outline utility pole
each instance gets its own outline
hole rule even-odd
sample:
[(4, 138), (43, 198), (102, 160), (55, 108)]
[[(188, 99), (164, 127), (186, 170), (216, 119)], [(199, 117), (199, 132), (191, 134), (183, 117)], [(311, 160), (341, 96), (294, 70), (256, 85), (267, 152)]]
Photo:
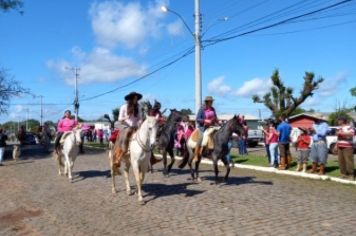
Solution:
[(43, 96), (42, 95), (38, 96), (40, 97), (40, 124), (42, 127), (43, 123)]
[(201, 28), (201, 23), (200, 4), (200, 0), (195, 0), (195, 11), (194, 15), (195, 19), (195, 31), (194, 35), (195, 41), (195, 114), (197, 114), (199, 109), (202, 104), (202, 82), (201, 61), (201, 34), (200, 36)]
[(78, 84), (79, 72), (80, 68), (76, 67), (71, 67), (73, 68), (69, 68), (75, 73), (75, 84), (74, 82), (75, 90), (75, 94), (74, 103), (73, 101), (74, 108), (75, 120), (78, 120), (79, 106), (78, 89)]

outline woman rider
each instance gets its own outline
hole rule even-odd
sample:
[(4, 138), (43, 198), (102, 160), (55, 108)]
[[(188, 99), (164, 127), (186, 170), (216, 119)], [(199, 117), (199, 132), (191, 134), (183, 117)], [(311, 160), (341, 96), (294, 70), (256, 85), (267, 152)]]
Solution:
[(70, 131), (79, 124), (78, 123), (71, 115), (71, 111), (70, 110), (66, 110), (64, 113), (64, 116), (60, 120), (57, 125), (57, 133), (55, 141), (55, 149), (58, 154), (59, 150), (59, 143), (62, 136), (64, 132), (69, 131)]
[[(216, 112), (213, 106), (212, 107), (213, 101), (214, 101), (212, 96), (206, 96), (205, 101), (204, 99), (204, 104), (200, 109), (197, 114), (196, 120), (197, 122), (199, 132), (199, 140), (197, 143), (197, 147), (202, 147), (201, 146), (201, 145), (203, 138), (203, 134), (206, 129), (210, 127), (210, 126), (217, 125), (217, 117)], [(202, 151), (201, 148), (199, 148), (200, 150), (200, 155)], [(195, 150), (198, 151), (198, 148)]]
[(127, 152), (128, 147), (129, 139), (134, 130), (141, 124), (143, 119), (142, 110), (138, 102), (142, 97), (140, 93), (132, 92), (125, 96), (126, 103), (120, 107), (119, 118), (118, 116), (120, 134), (118, 139), (117, 144), (120, 149), (121, 153), (118, 154), (119, 160), (123, 154)]

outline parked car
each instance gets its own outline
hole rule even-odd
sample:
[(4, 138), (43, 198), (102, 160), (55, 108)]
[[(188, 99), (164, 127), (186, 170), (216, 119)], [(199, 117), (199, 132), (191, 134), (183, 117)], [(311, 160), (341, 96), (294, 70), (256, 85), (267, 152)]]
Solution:
[(263, 141), (264, 135), (263, 137), (263, 133), (261, 129), (256, 129), (252, 130), (248, 130), (247, 145), (250, 147), (255, 147), (257, 146), (259, 142)]
[[(329, 153), (331, 153), (335, 155), (337, 154), (334, 149), (335, 146), (337, 141), (336, 131), (338, 128), (339, 127), (332, 126), (328, 128), (330, 129), (329, 130), (327, 134), (326, 139), (327, 147), (329, 151)], [(356, 136), (354, 136), (353, 138), (353, 142), (354, 152), (356, 149)]]

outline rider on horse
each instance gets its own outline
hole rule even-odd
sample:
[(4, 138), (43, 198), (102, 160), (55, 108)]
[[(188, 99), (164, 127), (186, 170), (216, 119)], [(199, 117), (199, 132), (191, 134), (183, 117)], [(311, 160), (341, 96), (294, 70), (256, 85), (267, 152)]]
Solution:
[(212, 126), (218, 125), (218, 121), (215, 109), (212, 105), (214, 100), (212, 96), (206, 96), (205, 101), (204, 99), (205, 104), (200, 109), (197, 114), (196, 120), (197, 122), (199, 133), (199, 139), (197, 143), (197, 145), (196, 152), (198, 152), (198, 148), (201, 155), (202, 150), (201, 143), (202, 145), (204, 131), (208, 128)]
[(119, 118), (118, 116), (120, 134), (118, 139), (115, 145), (116, 148), (115, 153), (116, 153), (115, 164), (119, 166), (120, 164), (121, 157), (126, 153), (128, 149), (129, 139), (133, 133), (142, 122), (143, 116), (141, 107), (138, 102), (142, 97), (140, 93), (132, 92), (125, 96), (126, 103), (120, 107)]
[(63, 134), (65, 132), (73, 130), (73, 128), (77, 126), (78, 124), (78, 122), (71, 116), (71, 112), (70, 110), (66, 110), (64, 113), (64, 116), (59, 121), (57, 125), (57, 133), (55, 141), (55, 149), (58, 154), (60, 141)]

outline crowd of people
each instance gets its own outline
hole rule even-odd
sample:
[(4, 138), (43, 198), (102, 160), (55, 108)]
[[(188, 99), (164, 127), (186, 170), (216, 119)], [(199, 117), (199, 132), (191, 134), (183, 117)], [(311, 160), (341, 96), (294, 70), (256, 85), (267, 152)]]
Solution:
[[(300, 171), (307, 172), (308, 163), (311, 162), (311, 168), (308, 173), (318, 173), (320, 176), (325, 174), (325, 168), (328, 157), (328, 150), (326, 137), (329, 129), (328, 124), (324, 121), (317, 119), (311, 128), (298, 127), (300, 132), (295, 143), (294, 144), (297, 151), (297, 167), (296, 171)], [(263, 131), (264, 131), (266, 152), (268, 157), (269, 165), (284, 171), (290, 167), (291, 155), (290, 148), (291, 142), (290, 137), (292, 128), (285, 118), (286, 117), (280, 116), (278, 124), (273, 120), (269, 120), (266, 124)], [(337, 121), (339, 126), (336, 132), (337, 137), (337, 141), (334, 152), (338, 154), (338, 161), (340, 170), (341, 178), (350, 179), (355, 180), (354, 163), (354, 158), (353, 154), (354, 150), (353, 143), (353, 138), (355, 135), (355, 130), (352, 124), (348, 121), (346, 117), (340, 116)]]

